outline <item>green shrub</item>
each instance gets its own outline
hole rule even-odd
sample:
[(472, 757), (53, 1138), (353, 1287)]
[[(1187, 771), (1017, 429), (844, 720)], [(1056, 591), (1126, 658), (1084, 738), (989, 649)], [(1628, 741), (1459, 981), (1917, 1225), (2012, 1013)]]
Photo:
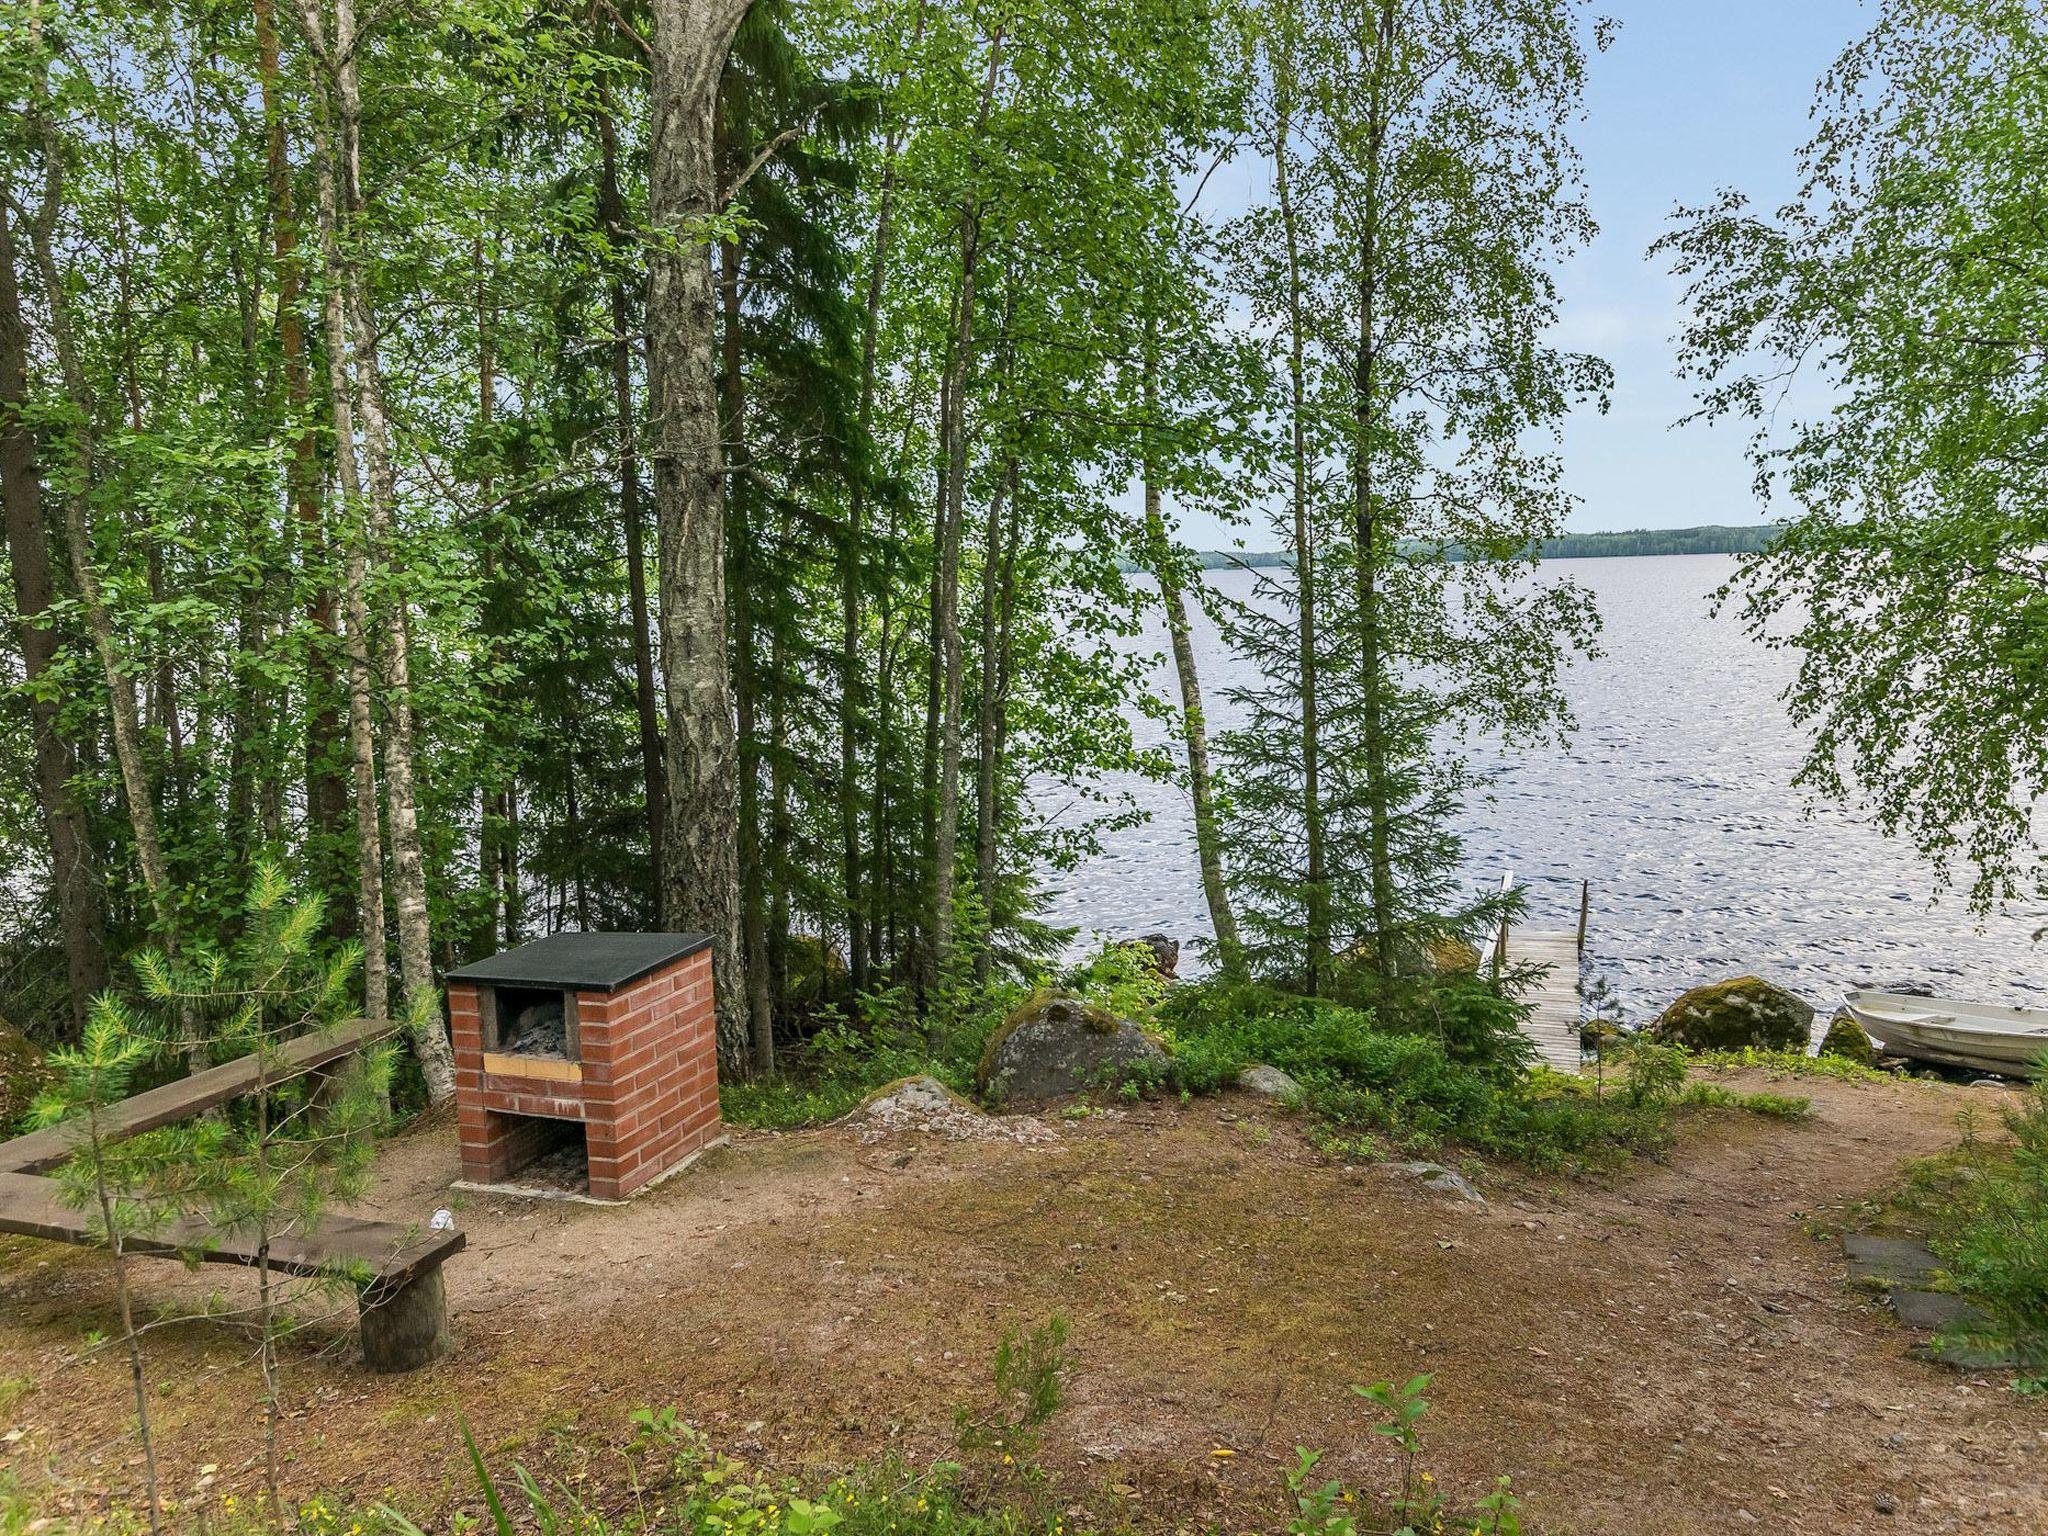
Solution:
[(1946, 1182), (1946, 1194), (1933, 1207), (1938, 1226), (1931, 1241), (1956, 1287), (1981, 1302), (1992, 1315), (2001, 1338), (2035, 1370), (2048, 1368), (2048, 1082), (2036, 1082), (2003, 1118), (2012, 1138), (2010, 1145), (1999, 1150), (1968, 1136), (1955, 1177)]
[[(1333, 1150), (1345, 1149), (1360, 1131), (1418, 1150), (1451, 1141), (1540, 1167), (1606, 1165), (1632, 1151), (1659, 1147), (1667, 1136), (1665, 1106), (1597, 1096), (1576, 1080), (1510, 1070), (1503, 1054), (1493, 1060), (1459, 1061), (1436, 1034), (1384, 1028), (1372, 1012), (1252, 984), (1218, 982), (1179, 989), (1160, 1008), (1159, 1022), (1173, 1047), (1176, 1079), (1189, 1092), (1211, 1092), (1230, 1085), (1245, 1066), (1259, 1061), (1285, 1070), (1303, 1085), (1305, 1107), (1325, 1124)], [(1448, 999), (1467, 987), (1444, 986), (1445, 1007), (1478, 1008)]]

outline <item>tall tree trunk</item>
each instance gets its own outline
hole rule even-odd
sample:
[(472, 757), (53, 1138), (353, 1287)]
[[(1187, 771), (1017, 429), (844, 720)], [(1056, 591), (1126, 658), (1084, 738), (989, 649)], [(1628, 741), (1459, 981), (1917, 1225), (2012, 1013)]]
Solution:
[(348, 336), (340, 232), (339, 191), (329, 114), (324, 102), (315, 107), (315, 153), (318, 188), (318, 219), (324, 267), (323, 320), (336, 475), (344, 518), (343, 645), (347, 671), (348, 741), (357, 839), (357, 902), (364, 959), (365, 1014), (373, 1018), (389, 1017), (390, 1008), (381, 822), (372, 700), (374, 681), (369, 641), (367, 538), (348, 360)]
[(727, 654), (724, 528), (710, 222), (724, 203), (716, 178), (715, 127), (720, 79), (733, 37), (752, 0), (653, 0), (649, 216), (660, 237), (651, 244), (647, 314), (655, 499), (660, 542), (661, 660), (667, 712), (663, 919), (669, 927), (701, 930), (714, 940), (715, 990), (721, 1052), (730, 1065), (745, 1059), (747, 982), (740, 938), (737, 827), (738, 762)]
[[(972, 360), (977, 277), (982, 250), (979, 206), (971, 200), (962, 213), (959, 236), (961, 269), (954, 334), (950, 340), (941, 430), (943, 474), (934, 620), (942, 656), (938, 797), (933, 845), (932, 968), (935, 976), (945, 973), (953, 941), (962, 740), (963, 649), (958, 614), (958, 578), (967, 466), (966, 395)], [(976, 128), (977, 136), (985, 129), (1000, 73), (1005, 34), (999, 25), (991, 39)]]
[(1382, 0), (1375, 39), (1377, 54), (1366, 103), (1369, 142), (1359, 242), (1359, 332), (1354, 384), (1354, 480), (1353, 537), (1357, 590), (1357, 618), (1369, 842), (1370, 890), (1375, 958), (1380, 976), (1393, 977), (1398, 969), (1398, 915), (1391, 850), (1392, 811), (1384, 711), (1387, 668), (1378, 583), (1381, 542), (1374, 480), (1377, 371), (1377, 304), (1379, 293), (1381, 172), (1386, 140), (1385, 61), (1396, 43), (1394, 0)]
[(1286, 249), (1288, 338), (1290, 492), (1297, 600), (1297, 664), (1302, 714), (1305, 955), (1305, 989), (1310, 996), (1320, 995), (1329, 976), (1331, 943), (1325, 828), (1321, 791), (1317, 548), (1308, 497), (1309, 466), (1306, 417), (1305, 334), (1298, 211), (1292, 196), (1291, 145), (1292, 53), (1275, 65), (1279, 78), (1275, 148), (1275, 179)]
[[(386, 718), (382, 757), (398, 934), (401, 984), (408, 1007), (428, 1008), (435, 994), (426, 878), (415, 779), (408, 606), (401, 590), (390, 599), (380, 637)], [(379, 333), (360, 264), (345, 263), (363, 446), (368, 475), (370, 554), (386, 570), (395, 546), (395, 473), (378, 363)], [(360, 115), (352, 48), (335, 76), (350, 155), (344, 162), (351, 226), (363, 210), (356, 160)], [(421, 1023), (420, 1058), (432, 1102), (440, 1103), (453, 1094), (452, 1052), (437, 1019)], [(337, 37), (343, 35), (343, 18), (353, 33), (353, 0), (336, 0)]]
[[(902, 122), (893, 120), (885, 140), (870, 263), (865, 289), (856, 438), (862, 460), (850, 486), (847, 525), (841, 551), (841, 613), (842, 617), (839, 799), (850, 984), (856, 998), (871, 989), (870, 927), (862, 889), (864, 867), (859, 827), (858, 745), (863, 707), (860, 668), (862, 560), (867, 494), (872, 467), (877, 355), (893, 228), (894, 201), (903, 131)], [(920, 0), (912, 46), (922, 39), (926, 23), (926, 4)]]
[(43, 681), (57, 660), (58, 640), (51, 614), (57, 591), (42, 503), (43, 491), (33, 433), (21, 416), (28, 397), (28, 333), (21, 301), (6, 191), (0, 184), (0, 501), (15, 595), (16, 615), (28, 694), (38, 804), (49, 845), (53, 892), (66, 959), (73, 1028), (83, 1028), (90, 999), (107, 984), (105, 929), (100, 899), (102, 877), (92, 847), (87, 819), (70, 786), (77, 766), (75, 746), (63, 732), (55, 699)]
[(759, 691), (758, 628), (755, 612), (755, 532), (747, 520), (747, 500), (741, 482), (747, 467), (745, 400), (742, 345), (742, 295), (737, 244), (728, 240), (720, 243), (721, 350), (720, 372), (726, 460), (729, 468), (727, 505), (734, 668), (734, 696), (739, 759), (738, 842), (742, 935), (746, 974), (748, 1031), (754, 1071), (763, 1075), (774, 1071), (773, 1014), (775, 998), (767, 955), (767, 875), (764, 858), (758, 697)]
[[(334, 852), (344, 837), (348, 791), (338, 764), (345, 753), (334, 656), (337, 643), (337, 603), (328, 570), (317, 437), (310, 414), (311, 378), (303, 317), (304, 271), (298, 256), (299, 230), (287, 152), (278, 39), (273, 0), (253, 0), (259, 79), (266, 130), (266, 178), (276, 272), (277, 322), (286, 412), (293, 425), (287, 481), (305, 581), (304, 616), (310, 635), (306, 666), (305, 769), (308, 859), (318, 889), (327, 890)], [(352, 927), (354, 898), (344, 889), (332, 909), (337, 933)]]
[(1145, 416), (1143, 460), (1145, 536), (1155, 577), (1159, 582), (1182, 703), (1182, 733), (1187, 757), (1200, 875), (1216, 938), (1220, 966), (1225, 975), (1241, 975), (1244, 969), (1241, 941), (1225, 881), (1204, 707), (1186, 603), (1164, 518), (1158, 454), (1159, 397), (1156, 317), (1148, 316), (1143, 378)]
[(624, 529), (637, 720), (642, 760), (652, 863), (651, 895), (658, 901), (664, 886), (665, 788), (662, 738), (658, 711), (645, 563), (633, 373), (634, 337), (637, 331), (622, 267), (629, 244), (625, 208), (619, 185), (617, 136), (607, 88), (600, 82), (598, 122), (602, 154), (599, 210), (611, 256), (608, 292), (613, 333), (611, 352), (616, 425), (619, 438), (620, 514)]
[[(984, 919), (992, 934), (995, 923), (998, 801), (1005, 702), (1008, 635), (1004, 553), (1006, 520), (1013, 528), (1017, 518), (1010, 511), (1020, 464), (1012, 451), (987, 508), (983, 536), (980, 608), (981, 671), (978, 702), (976, 803), (976, 888)], [(992, 965), (991, 946), (983, 943), (975, 957), (976, 981), (986, 984)]]
[[(507, 944), (516, 942), (517, 919), (518, 853), (507, 810), (516, 792), (516, 783), (507, 784), (490, 764), (480, 796), (478, 849), (480, 883), (486, 895), (487, 948), (495, 948), (502, 928)], [(475, 246), (477, 336), (477, 418), (481, 434), (488, 437), (496, 415), (496, 362), (492, 336), (493, 326), (482, 243)], [(479, 535), (479, 561), (486, 592), (496, 586), (497, 568), (493, 451), (487, 444), (478, 479), (479, 500), (486, 512)], [(485, 692), (502, 719), (508, 707), (501, 686), (488, 684)], [(486, 640), (487, 651), (496, 651), (495, 641)]]
[[(353, 0), (334, 0), (331, 52), (324, 41), (317, 0), (300, 0), (308, 34), (323, 62), (332, 113), (325, 179), (333, 184), (323, 197), (323, 247), (334, 258), (327, 277), (344, 297), (345, 341), (352, 348), (353, 378), (367, 483), (357, 483), (366, 522), (364, 542), (369, 559), (381, 563), (392, 546), (396, 493), (390, 430), (383, 399), (378, 360), (379, 334), (364, 272), (340, 236), (352, 232), (364, 209), (360, 172), (361, 105), (357, 61), (358, 43)], [(418, 1024), (415, 1044), (430, 1100), (437, 1104), (453, 1097), (453, 1054), (435, 1008), (430, 925), (415, 783), (407, 605), (400, 593), (388, 605), (389, 615), (380, 633), (386, 719), (382, 756), (403, 992)], [(352, 457), (353, 438), (344, 443), (337, 419), (337, 461)]]

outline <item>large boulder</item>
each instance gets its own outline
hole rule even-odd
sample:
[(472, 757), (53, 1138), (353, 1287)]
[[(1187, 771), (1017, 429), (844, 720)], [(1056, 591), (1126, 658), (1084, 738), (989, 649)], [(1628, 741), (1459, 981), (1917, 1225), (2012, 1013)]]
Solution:
[(1700, 1050), (1739, 1050), (1747, 1048), (1806, 1051), (1816, 1010), (1787, 990), (1755, 976), (1745, 976), (1688, 990), (1667, 1007), (1646, 1032), (1653, 1041)]
[(32, 1042), (4, 1021), (0, 1019), (0, 1139), (4, 1139), (25, 1117), (30, 1105), (47, 1081), (47, 1071), (42, 1054)]
[(1031, 1001), (1009, 1016), (991, 1037), (980, 1064), (979, 1086), (994, 1102), (1034, 1101), (1132, 1082), (1147, 1086), (1164, 1078), (1170, 1061), (1161, 1045), (1139, 1025), (1103, 1009), (1071, 998), (1056, 997)]

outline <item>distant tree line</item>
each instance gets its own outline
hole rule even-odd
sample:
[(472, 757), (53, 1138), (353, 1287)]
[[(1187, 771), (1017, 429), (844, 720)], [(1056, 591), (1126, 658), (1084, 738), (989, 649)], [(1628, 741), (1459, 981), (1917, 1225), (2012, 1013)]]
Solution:
[[(1562, 534), (1545, 538), (1530, 546), (1540, 559), (1716, 554), (1756, 554), (1769, 549), (1783, 528), (1779, 523), (1749, 525), (1706, 525), (1674, 529), (1654, 529)], [(1294, 562), (1291, 550), (1245, 552), (1208, 550), (1189, 557), (1199, 569), (1287, 567)], [(1463, 560), (1465, 551), (1454, 544), (1447, 553), (1453, 561)], [(1134, 560), (1123, 565), (1127, 572), (1143, 568)]]

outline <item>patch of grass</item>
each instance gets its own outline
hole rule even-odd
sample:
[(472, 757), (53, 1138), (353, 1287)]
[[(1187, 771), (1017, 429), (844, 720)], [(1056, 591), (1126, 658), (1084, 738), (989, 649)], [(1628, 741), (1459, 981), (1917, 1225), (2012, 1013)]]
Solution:
[(1784, 1120), (1803, 1120), (1811, 1117), (1811, 1099), (1762, 1091), (1746, 1093), (1731, 1090), (1718, 1084), (1695, 1081), (1688, 1084), (1679, 1098), (1680, 1103), (1692, 1106), (1738, 1110)]
[(2002, 1117), (2011, 1140), (1993, 1143), (1978, 1136), (1974, 1114), (1963, 1117), (1963, 1143), (1952, 1155), (1915, 1166), (1899, 1203), (1928, 1227), (1928, 1242), (1942, 1260), (1953, 1288), (1981, 1304), (1994, 1320), (1997, 1338), (2031, 1366), (2032, 1373), (2020, 1379), (2024, 1387), (2037, 1390), (2048, 1381), (2048, 1082), (2036, 1082)]
[(1840, 1056), (1809, 1056), (1799, 1052), (1748, 1048), (1736, 1051), (1695, 1052), (1690, 1059), (1695, 1067), (1720, 1070), (1755, 1069), (1780, 1077), (1809, 1077), (1851, 1082), (1890, 1081), (1893, 1075)]
[(7, 1413), (33, 1390), (35, 1384), (32, 1378), (24, 1376), (0, 1376), (0, 1416)]

